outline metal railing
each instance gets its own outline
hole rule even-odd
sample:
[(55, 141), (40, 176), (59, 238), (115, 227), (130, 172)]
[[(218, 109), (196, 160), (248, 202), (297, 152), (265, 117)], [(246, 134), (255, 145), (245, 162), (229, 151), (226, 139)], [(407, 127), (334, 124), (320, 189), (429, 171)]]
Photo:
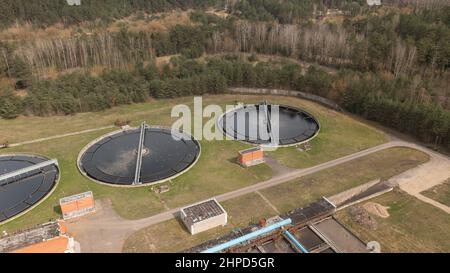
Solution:
[(134, 185), (140, 184), (140, 177), (142, 162), (142, 155), (145, 137), (145, 131), (147, 126), (145, 122), (143, 122), (140, 127), (140, 136), (137, 153), (137, 159), (136, 163), (135, 176), (133, 184)]
[(11, 172), (1, 175), (0, 176), (0, 181), (1, 181), (19, 176), (26, 173), (46, 167), (50, 165), (54, 165), (58, 166), (58, 163), (56, 159), (52, 159), (44, 162), (38, 163), (34, 165), (27, 167)]

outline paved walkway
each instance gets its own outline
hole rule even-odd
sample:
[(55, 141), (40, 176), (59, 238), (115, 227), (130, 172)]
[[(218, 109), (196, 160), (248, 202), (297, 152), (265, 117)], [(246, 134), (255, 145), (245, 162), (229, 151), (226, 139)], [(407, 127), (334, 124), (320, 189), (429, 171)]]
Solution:
[(436, 207), (450, 214), (450, 207), (449, 207), (423, 195), (420, 193), (426, 190), (444, 182), (450, 177), (450, 161), (448, 157), (426, 148), (413, 144), (411, 147), (424, 152), (430, 156), (430, 160), (421, 165), (391, 178), (386, 182), (393, 186), (399, 186), (404, 191), (420, 200)]
[(420, 200), (436, 207), (444, 211), (449, 214), (450, 214), (450, 207), (443, 204), (425, 196), (421, 194), (414, 194), (414, 196)]
[(270, 200), (269, 200), (259, 191), (254, 192), (259, 195), (267, 205), (271, 207), (273, 211), (277, 213), (278, 214), (280, 214), (280, 212), (276, 207), (276, 206), (271, 203)]
[(16, 143), (10, 144), (7, 146), (11, 147), (15, 147), (23, 145), (36, 143), (40, 142), (45, 141), (71, 136), (83, 134), (92, 132), (97, 131), (108, 129), (115, 127), (114, 125), (110, 125), (110, 126), (101, 127), (97, 128), (84, 130), (70, 133), (57, 135), (49, 137), (42, 138), (33, 140)]

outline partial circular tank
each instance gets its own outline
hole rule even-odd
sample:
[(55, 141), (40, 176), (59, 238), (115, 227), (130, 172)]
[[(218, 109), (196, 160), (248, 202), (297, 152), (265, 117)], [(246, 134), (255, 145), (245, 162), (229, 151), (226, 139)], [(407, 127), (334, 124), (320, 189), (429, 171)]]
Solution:
[[(24, 155), (0, 155), (0, 178), (7, 176), (7, 179), (0, 179), (0, 222), (7, 220), (30, 209), (46, 197), (47, 197), (56, 185), (59, 179), (59, 170), (57, 164), (51, 164), (35, 170), (20, 172), (38, 164), (48, 161), (46, 157), (31, 155)], [(16, 175), (10, 176), (7, 175), (17, 173)]]
[(224, 133), (234, 139), (243, 141), (259, 145), (287, 146), (294, 145), (308, 141), (315, 137), (318, 133), (320, 128), (319, 122), (310, 114), (298, 108), (285, 105), (268, 104), (264, 102), (259, 104), (245, 105), (234, 109), (221, 116), (218, 121), (219, 126)]

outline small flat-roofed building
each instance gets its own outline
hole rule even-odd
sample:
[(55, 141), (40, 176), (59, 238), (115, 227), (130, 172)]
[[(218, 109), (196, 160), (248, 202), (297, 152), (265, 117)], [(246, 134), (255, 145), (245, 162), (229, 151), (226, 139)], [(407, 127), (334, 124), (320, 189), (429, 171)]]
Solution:
[(180, 212), (182, 220), (192, 235), (199, 233), (218, 226), (225, 226), (227, 223), (227, 213), (219, 203), (214, 199), (210, 199), (182, 208)]
[(370, 6), (377, 6), (381, 5), (381, 0), (367, 0), (367, 4)]
[(66, 0), (67, 4), (71, 6), (80, 6), (81, 4), (81, 0)]
[(239, 152), (238, 161), (242, 166), (247, 167), (256, 165), (264, 162), (264, 155), (263, 151), (261, 147), (253, 147), (248, 149), (240, 151)]
[(93, 197), (93, 193), (90, 191), (79, 194), (74, 195), (60, 199), (60, 205), (64, 220), (71, 219), (76, 217), (80, 217), (87, 214), (95, 212), (95, 202)]

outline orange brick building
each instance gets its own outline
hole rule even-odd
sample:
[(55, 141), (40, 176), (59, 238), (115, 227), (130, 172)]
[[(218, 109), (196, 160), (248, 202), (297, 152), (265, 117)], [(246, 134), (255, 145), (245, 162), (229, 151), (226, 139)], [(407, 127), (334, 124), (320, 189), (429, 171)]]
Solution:
[(239, 150), (238, 162), (243, 166), (247, 167), (259, 164), (264, 162), (264, 155), (263, 150), (259, 147), (255, 147), (240, 151)]
[(87, 192), (71, 196), (60, 199), (60, 205), (63, 216), (65, 220), (73, 218), (78, 217), (91, 213), (95, 212), (95, 203), (92, 192)]

